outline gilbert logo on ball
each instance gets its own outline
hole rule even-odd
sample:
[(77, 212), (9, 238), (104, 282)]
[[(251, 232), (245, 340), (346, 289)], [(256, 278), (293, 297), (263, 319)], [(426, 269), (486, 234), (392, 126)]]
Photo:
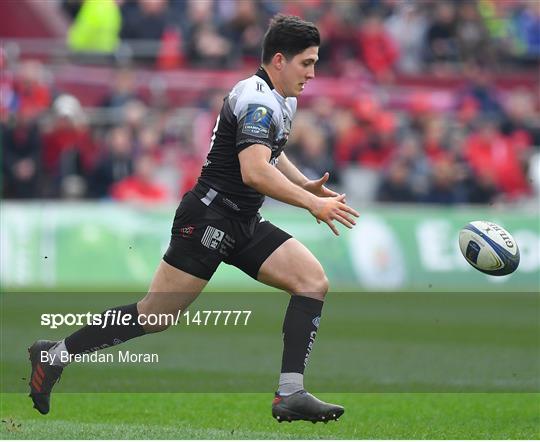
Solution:
[(459, 233), (459, 244), (461, 252), (467, 261), (475, 268), (487, 274), (491, 275), (500, 276), (510, 274), (516, 270), (520, 261), (520, 254), (518, 246), (511, 234), (507, 231), (495, 223), (487, 221), (473, 221), (465, 226)]

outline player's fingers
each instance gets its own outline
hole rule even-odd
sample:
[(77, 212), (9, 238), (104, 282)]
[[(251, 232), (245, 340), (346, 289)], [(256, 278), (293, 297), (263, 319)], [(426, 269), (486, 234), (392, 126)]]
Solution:
[(325, 222), (330, 228), (336, 236), (339, 236), (339, 232), (334, 223), (330, 220), (326, 221)]
[(355, 217), (359, 217), (359, 213), (355, 210), (346, 204), (340, 203), (338, 206), (339, 209), (343, 211), (347, 212), (355, 216)]
[(335, 215), (334, 218), (334, 219), (348, 228), (350, 229), (354, 228), (352, 227), (355, 225), (345, 218), (339, 215)]
[(345, 220), (352, 226), (356, 225), (356, 221), (344, 211), (340, 211), (334, 216), (339, 217)]
[(326, 173), (321, 177), (319, 181), (320, 181), (322, 185), (323, 184), (329, 179), (329, 174), (328, 172), (324, 172)]
[(323, 191), (326, 196), (335, 197), (336, 197), (340, 195), (336, 192), (324, 186), (323, 187)]
[(346, 194), (343, 193), (343, 194), (338, 195), (336, 199), (338, 202), (342, 202), (345, 201)]

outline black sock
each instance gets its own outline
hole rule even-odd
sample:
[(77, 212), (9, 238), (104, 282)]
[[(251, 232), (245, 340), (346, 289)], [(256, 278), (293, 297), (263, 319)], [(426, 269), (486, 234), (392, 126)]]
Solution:
[[(113, 346), (145, 334), (143, 327), (137, 321), (138, 315), (137, 303), (113, 308), (107, 310), (100, 315), (102, 321), (101, 325), (88, 325), (82, 328), (65, 338), (65, 342), (66, 350), (71, 354), (90, 353), (102, 349)], [(122, 325), (118, 318), (124, 318), (128, 314), (131, 316), (127, 325)], [(111, 311), (114, 315), (105, 316), (107, 311)]]
[(323, 305), (323, 301), (312, 298), (296, 295), (292, 295), (286, 313), (283, 325), (283, 336), (284, 346), (281, 373), (304, 373), (318, 329)]

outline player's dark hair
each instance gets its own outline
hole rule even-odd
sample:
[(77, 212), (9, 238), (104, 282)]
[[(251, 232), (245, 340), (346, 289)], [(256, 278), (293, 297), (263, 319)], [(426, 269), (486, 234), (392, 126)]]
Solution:
[(312, 23), (304, 20), (296, 16), (278, 14), (272, 18), (268, 29), (264, 37), (262, 48), (262, 64), (268, 64), (276, 53), (280, 52), (289, 60), (306, 49), (313, 46), (320, 46), (320, 35), (316, 26)]

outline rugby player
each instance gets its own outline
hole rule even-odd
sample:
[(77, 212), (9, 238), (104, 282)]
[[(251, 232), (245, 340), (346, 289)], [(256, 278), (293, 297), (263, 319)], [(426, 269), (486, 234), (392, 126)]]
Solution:
[[(293, 16), (278, 15), (272, 19), (264, 38), (262, 52), (262, 65), (254, 75), (236, 84), (225, 99), (211, 136), (210, 150), (197, 183), (193, 189), (185, 194), (175, 214), (170, 245), (156, 271), (147, 295), (137, 303), (111, 309), (134, 318), (144, 315), (176, 312), (186, 309), (204, 288), (221, 262), (235, 266), (262, 283), (284, 290), (291, 295), (283, 325), (283, 355), (279, 386), (272, 404), (272, 415), (279, 421), (306, 420), (314, 422), (334, 420), (344, 413), (343, 407), (323, 402), (304, 390), (303, 375), (318, 330), (324, 299), (328, 289), (328, 280), (321, 265), (308, 249), (290, 235), (262, 218), (259, 210), (266, 196), (308, 210), (318, 222), (326, 223), (335, 235), (339, 235), (335, 222), (352, 229), (358, 213), (346, 204), (345, 195), (336, 193), (327, 188), (328, 173), (316, 180), (309, 180), (291, 163), (284, 151), (297, 105), (297, 98), (310, 80), (314, 78), (320, 40), (318, 29), (313, 24)], [(31, 365), (30, 395), (36, 409), (43, 414), (49, 413), (51, 390), (66, 364), (61, 362), (62, 351), (72, 355), (87, 353), (113, 346), (142, 335), (165, 330), (169, 324), (141, 326), (136, 320), (126, 325), (109, 324), (105, 326), (87, 325), (61, 341), (37, 341), (29, 349)], [(39, 356), (42, 351), (48, 352), (53, 363), (42, 363)]]

